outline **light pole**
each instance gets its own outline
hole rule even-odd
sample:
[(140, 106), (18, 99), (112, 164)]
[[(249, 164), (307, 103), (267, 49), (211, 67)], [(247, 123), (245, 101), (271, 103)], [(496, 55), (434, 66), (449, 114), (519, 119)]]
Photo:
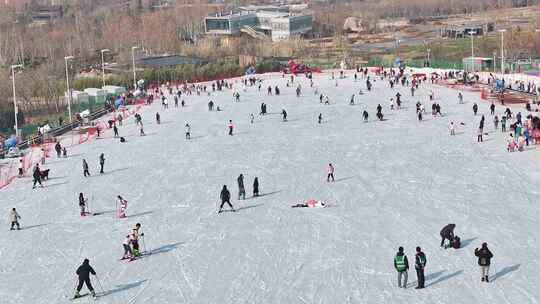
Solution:
[(18, 119), (18, 108), (16, 98), (15, 79), (15, 69), (17, 68), (21, 68), (24, 66), (20, 64), (18, 65), (11, 65), (12, 78), (13, 92), (14, 113), (15, 117), (15, 131), (16, 137), (18, 140), (19, 136)]
[(104, 57), (104, 53), (106, 52), (110, 52), (110, 50), (108, 49), (103, 49), (99, 52), (101, 52), (101, 57), (102, 73), (102, 78), (103, 86), (105, 86), (105, 74)]
[(132, 61), (133, 75), (133, 79), (134, 91), (137, 87), (136, 80), (136, 75), (135, 58), (135, 50), (141, 48), (138, 46), (133, 46), (132, 49)]
[(499, 29), (501, 30), (497, 30), (501, 33), (501, 74), (504, 75), (504, 70), (505, 72), (504, 65), (504, 32), (506, 32), (506, 29)]
[(471, 58), (474, 58), (474, 36), (476, 33), (476, 31), (469, 31), (469, 35), (471, 36)]
[(427, 61), (428, 67), (431, 67), (430, 60), (430, 54), (431, 50), (429, 47), (427, 50)]
[(71, 103), (71, 92), (69, 82), (68, 63), (68, 61), (74, 58), (74, 56), (67, 56), (63, 59), (65, 59), (66, 80), (67, 91), (68, 95), (68, 112), (70, 124), (72, 123)]

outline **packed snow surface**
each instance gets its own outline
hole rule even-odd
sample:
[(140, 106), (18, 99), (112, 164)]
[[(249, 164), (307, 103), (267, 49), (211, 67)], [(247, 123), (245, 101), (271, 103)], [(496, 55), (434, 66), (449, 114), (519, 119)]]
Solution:
[[(1, 207), (5, 213), (4, 232), (0, 233), (0, 303), (70, 303), (76, 283), (75, 270), (87, 257), (99, 276), (92, 278), (94, 287), (104, 295), (96, 300), (102, 303), (317, 303), (538, 303), (540, 299), (539, 187), (539, 151), (532, 145), (524, 152), (507, 153), (506, 134), (494, 129), (487, 102), (481, 102), (478, 92), (464, 92), (465, 104), (458, 104), (457, 90), (424, 83), (412, 98), (408, 87), (390, 88), (387, 81), (375, 80), (373, 91), (367, 93), (364, 79), (355, 82), (350, 71), (345, 79), (331, 80), (330, 74), (314, 74), (314, 86), (329, 97), (331, 105), (322, 105), (305, 77), (298, 77), (290, 88), (286, 86), (287, 79), (277, 75), (264, 80), (261, 91), (235, 83), (241, 102), (234, 102), (233, 90), (184, 97), (186, 107), (162, 109), (159, 101), (141, 109), (146, 135), (141, 137), (131, 116), (119, 130), (128, 142), (121, 145), (108, 129), (101, 138), (69, 149), (67, 159), (55, 159), (54, 150), (43, 169), (50, 169), (51, 180), (44, 182), (45, 188), (32, 190), (30, 173), (0, 191)], [(132, 262), (120, 261), (123, 240), (138, 221), (145, 235), (142, 246), (150, 254)], [(490, 284), (481, 282), (479, 269), (473, 250), (486, 241), (494, 255)], [(408, 289), (398, 289), (393, 259), (398, 247), (403, 246), (411, 264)], [(420, 245), (427, 256), (426, 289), (415, 291), (414, 248)], [(464, 246), (458, 250), (439, 248), (441, 227), (453, 222)], [(415, 103), (420, 100), (430, 113), (429, 90), (433, 90), (445, 116), (435, 118), (427, 113), (421, 123), (416, 119)], [(237, 213), (216, 214), (221, 186), (229, 187)], [(486, 115), (484, 143), (475, 143), (480, 115), (473, 117), (472, 104), (478, 101), (481, 113)], [(89, 200), (89, 209), (103, 214), (80, 218), (77, 196), (81, 191)], [(8, 213), (15, 206), (20, 213), (23, 231), (9, 231)], [(289, 207), (308, 199), (326, 200), (332, 207), (314, 209)], [(115, 198), (119, 194), (128, 200), (127, 219), (115, 218)], [(236, 179), (243, 172), (248, 199), (238, 201)], [(401, 91), (404, 108), (391, 112), (388, 99)], [(259, 178), (262, 197), (251, 198), (253, 177)], [(334, 164), (336, 182), (326, 183), (326, 165)], [(98, 175), (98, 154), (105, 153), (105, 174)], [(280, 86), (281, 96), (266, 96), (266, 86)], [(82, 177), (82, 158), (88, 160), (92, 177)], [(385, 121), (375, 121), (376, 106), (382, 104)], [(192, 140), (184, 139), (184, 126), (187, 121), (192, 126)], [(209, 112), (206, 105), (211, 98), (222, 110)], [(258, 116), (261, 102), (267, 103), (269, 115)], [(234, 137), (226, 135), (229, 118), (235, 125)], [(449, 136), (449, 121), (457, 123), (456, 137)], [(297, 99), (295, 90), (298, 83), (302, 84), (302, 96)], [(363, 109), (369, 112), (369, 123), (362, 122)], [(356, 93), (356, 105), (348, 105), (351, 94)], [(283, 123), (280, 113), (285, 108), (289, 119)], [(160, 112), (162, 124), (155, 124), (155, 113)], [(75, 302), (93, 302), (88, 296)], [(250, 124), (250, 112), (255, 114), (255, 122)], [(316, 123), (320, 112), (324, 123)]]

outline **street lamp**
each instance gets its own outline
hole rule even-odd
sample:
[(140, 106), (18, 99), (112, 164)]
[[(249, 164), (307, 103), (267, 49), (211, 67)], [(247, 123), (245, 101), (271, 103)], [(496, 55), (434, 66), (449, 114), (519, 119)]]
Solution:
[(15, 80), (15, 69), (24, 67), (20, 64), (18, 65), (11, 65), (12, 78), (13, 92), (14, 113), (15, 117), (15, 131), (16, 137), (18, 140), (19, 136), (18, 119), (18, 108), (16, 99)]
[(72, 123), (71, 103), (71, 92), (69, 82), (68, 63), (68, 61), (74, 58), (74, 56), (66, 56), (65, 58), (64, 56), (65, 62), (66, 82), (68, 97), (68, 112), (70, 124)]
[(506, 32), (506, 29), (501, 29), (497, 31), (501, 33), (501, 74), (504, 75), (504, 40), (504, 32)]
[(474, 31), (469, 31), (469, 33), (468, 33), (471, 37), (471, 60), (475, 60), (473, 59), (474, 57), (474, 35), (478, 32)]
[(110, 50), (108, 49), (103, 49), (99, 52), (101, 52), (101, 57), (102, 73), (102, 78), (103, 86), (105, 86), (105, 74), (104, 57), (104, 53), (106, 52), (110, 52)]
[(429, 47), (427, 50), (427, 59), (428, 67), (431, 67), (430, 60), (430, 54), (431, 50)]
[(141, 48), (138, 46), (133, 46), (132, 49), (132, 61), (133, 75), (133, 79), (134, 91), (137, 87), (136, 80), (136, 75), (135, 58), (135, 50)]

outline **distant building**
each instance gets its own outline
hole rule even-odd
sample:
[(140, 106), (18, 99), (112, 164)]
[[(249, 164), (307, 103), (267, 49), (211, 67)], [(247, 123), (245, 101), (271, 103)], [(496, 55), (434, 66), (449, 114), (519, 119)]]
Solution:
[(494, 31), (494, 23), (488, 22), (489, 23), (475, 24), (448, 24), (444, 26), (441, 30), (441, 36), (444, 37), (457, 39), (458, 38), (462, 38), (470, 36), (471, 34), (474, 36), (482, 36), (490, 32)]
[(37, 24), (49, 23), (55, 20), (63, 17), (63, 7), (59, 5), (51, 5), (49, 6), (38, 6), (32, 9), (31, 13), (32, 21)]
[(274, 41), (285, 40), (295, 36), (299, 36), (307, 33), (312, 30), (313, 19), (311, 14), (302, 13), (300, 14), (293, 14), (288, 11), (288, 7), (249, 7), (224, 15), (218, 14), (214, 16), (205, 17), (205, 34), (226, 35), (238, 35), (245, 33), (255, 38), (260, 39), (270, 38)]

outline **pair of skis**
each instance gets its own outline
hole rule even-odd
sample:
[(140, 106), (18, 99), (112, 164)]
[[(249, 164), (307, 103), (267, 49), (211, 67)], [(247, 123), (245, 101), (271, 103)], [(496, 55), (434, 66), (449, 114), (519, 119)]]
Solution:
[[(80, 296), (75, 296), (70, 299), (73, 301), (79, 299), (84, 298), (90, 295), (90, 293), (86, 293), (82, 294), (78, 295)], [(92, 299), (97, 300), (98, 296), (99, 298), (100, 296), (96, 294), (96, 295), (92, 297), (94, 298)]]

